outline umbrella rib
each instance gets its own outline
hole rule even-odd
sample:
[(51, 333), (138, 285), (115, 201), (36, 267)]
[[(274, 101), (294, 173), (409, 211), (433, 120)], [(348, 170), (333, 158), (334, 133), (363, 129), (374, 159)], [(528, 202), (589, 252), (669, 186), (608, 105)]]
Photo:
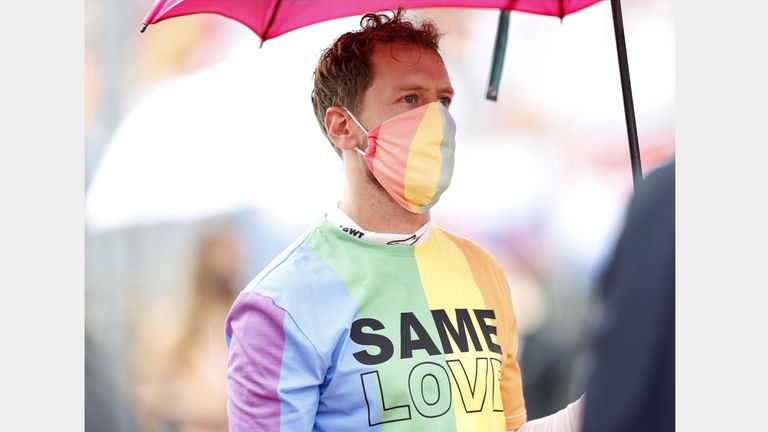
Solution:
[(267, 40), (268, 36), (267, 36), (270, 29), (274, 22), (279, 7), (281, 2), (281, 0), (276, 0), (273, 7), (272, 12), (266, 27), (265, 28), (263, 35), (261, 35), (261, 45), (263, 45), (264, 41)]

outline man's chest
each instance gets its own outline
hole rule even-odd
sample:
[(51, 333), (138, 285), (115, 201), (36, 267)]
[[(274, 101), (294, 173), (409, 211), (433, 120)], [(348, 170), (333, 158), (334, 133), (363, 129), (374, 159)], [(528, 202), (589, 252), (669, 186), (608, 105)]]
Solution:
[[(460, 296), (454, 294), (432, 302), (424, 295), (394, 295), (396, 288), (364, 301), (343, 337), (334, 367), (334, 375), (322, 398), (326, 398), (331, 406), (335, 400), (346, 409), (356, 406), (369, 426), (407, 422), (411, 427), (429, 419), (429, 429), (435, 428), (435, 422), (445, 421), (449, 431), (456, 426), (457, 418), (496, 426), (503, 411), (499, 385), (501, 369), (502, 353), (496, 310), (483, 302), (482, 297), (471, 294)], [(446, 290), (448, 294), (461, 287), (455, 286)]]

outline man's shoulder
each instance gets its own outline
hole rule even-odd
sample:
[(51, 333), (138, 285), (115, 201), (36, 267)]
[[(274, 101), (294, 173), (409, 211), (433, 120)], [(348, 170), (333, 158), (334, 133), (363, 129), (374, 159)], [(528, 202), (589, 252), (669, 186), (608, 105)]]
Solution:
[(306, 256), (309, 252), (308, 240), (316, 229), (314, 226), (304, 232), (279, 254), (245, 286), (242, 293), (255, 292), (260, 292), (269, 291), (269, 286), (277, 284), (284, 288), (294, 285), (301, 285), (308, 274), (301, 269), (306, 266)]
[(329, 262), (328, 249), (337, 253), (336, 244), (327, 245), (333, 239), (328, 234), (329, 227), (327, 222), (322, 222), (308, 229), (246, 285), (240, 294), (242, 302), (255, 295), (268, 296), (277, 306), (289, 311), (294, 311), (330, 306), (329, 302), (335, 301), (347, 292), (336, 268)]
[(319, 244), (327, 240), (322, 234), (323, 227), (316, 226), (309, 229), (276, 258), (245, 287), (236, 300), (230, 313), (230, 320), (250, 316), (263, 316), (270, 313), (283, 316), (289, 321), (293, 329), (309, 341), (323, 358), (326, 364), (330, 364), (333, 351), (347, 324), (354, 316), (358, 306), (348, 293), (339, 276), (316, 249)]
[(484, 247), (472, 240), (468, 238), (440, 227), (435, 227), (439, 232), (442, 235), (455, 244), (464, 254), (467, 258), (471, 258), (475, 260), (482, 261), (499, 268), (500, 271), (502, 267), (495, 257)]

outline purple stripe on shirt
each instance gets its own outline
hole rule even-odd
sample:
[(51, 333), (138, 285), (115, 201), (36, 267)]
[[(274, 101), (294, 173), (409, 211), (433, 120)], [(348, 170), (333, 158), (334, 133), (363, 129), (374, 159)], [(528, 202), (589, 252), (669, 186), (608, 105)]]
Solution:
[(285, 339), (283, 324), (286, 312), (274, 304), (273, 300), (255, 292), (243, 292), (234, 303), (227, 320), (226, 329), (227, 336), (231, 338), (228, 366), (228, 391), (229, 395), (228, 410), (230, 432), (243, 431), (253, 431), (276, 432), (280, 430), (280, 400), (278, 396), (278, 390)]

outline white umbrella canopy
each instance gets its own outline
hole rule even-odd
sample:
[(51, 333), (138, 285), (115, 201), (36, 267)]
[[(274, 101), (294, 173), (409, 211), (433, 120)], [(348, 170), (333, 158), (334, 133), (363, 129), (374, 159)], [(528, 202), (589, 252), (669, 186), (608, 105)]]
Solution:
[[(264, 213), (277, 212), (282, 223), (304, 223), (332, 205), (342, 192), (342, 174), (338, 159), (321, 133), (310, 105), (311, 75), (318, 53), (333, 36), (355, 24), (347, 21), (317, 27), (259, 50), (255, 39), (246, 44), (231, 58), (219, 64), (158, 87), (139, 102), (114, 133), (86, 195), (86, 225), (92, 233), (151, 223), (199, 219), (247, 207), (255, 208)], [(310, 55), (282, 56), (285, 49), (300, 50)]]

